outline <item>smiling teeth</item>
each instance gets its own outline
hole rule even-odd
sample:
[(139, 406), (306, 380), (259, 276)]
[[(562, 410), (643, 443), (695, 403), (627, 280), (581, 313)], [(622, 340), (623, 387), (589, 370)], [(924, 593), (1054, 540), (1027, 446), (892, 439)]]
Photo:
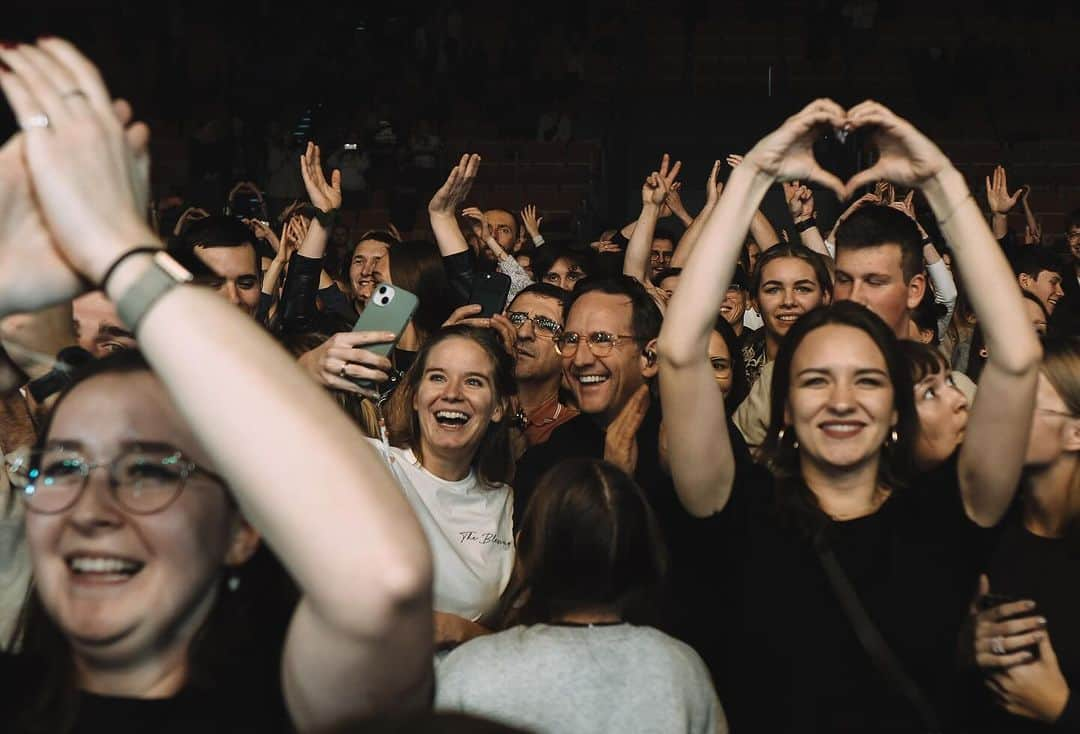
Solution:
[(462, 412), (456, 411), (439, 411), (435, 414), (437, 418), (447, 419), (468, 420), (468, 416)]
[(583, 375), (578, 377), (579, 382), (583, 384), (596, 384), (604, 382), (610, 379), (606, 376), (598, 375)]
[(78, 557), (70, 560), (69, 565), (72, 570), (78, 573), (133, 573), (139, 570), (141, 564), (114, 558), (88, 557)]

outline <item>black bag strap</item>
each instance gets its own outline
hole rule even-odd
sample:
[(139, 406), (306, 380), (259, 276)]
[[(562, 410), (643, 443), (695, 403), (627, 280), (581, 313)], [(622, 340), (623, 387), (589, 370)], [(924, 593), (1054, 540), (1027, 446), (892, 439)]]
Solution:
[(850, 582), (831, 549), (815, 542), (815, 548), (830, 583), (856, 633), (861, 644), (878, 670), (909, 702), (918, 713), (929, 733), (942, 732), (936, 713), (918, 685), (907, 673), (867, 613)]

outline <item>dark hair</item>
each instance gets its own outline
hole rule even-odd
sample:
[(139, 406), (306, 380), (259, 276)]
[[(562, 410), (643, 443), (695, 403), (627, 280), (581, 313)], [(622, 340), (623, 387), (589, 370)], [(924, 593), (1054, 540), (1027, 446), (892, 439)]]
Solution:
[(420, 301), (412, 320), (422, 340), (439, 329), (452, 312), (450, 287), (438, 248), (435, 244), (422, 240), (411, 240), (393, 246), (389, 264), (390, 275), (392, 284), (416, 295)]
[(805, 337), (814, 330), (830, 325), (842, 325), (857, 329), (870, 337), (882, 355), (893, 390), (893, 403), (899, 419), (895, 427), (899, 439), (894, 443), (886, 439), (879, 468), (879, 481), (894, 491), (902, 491), (912, 463), (912, 448), (918, 425), (910, 373), (892, 330), (875, 314), (865, 307), (852, 301), (843, 301), (811, 310), (796, 321), (781, 344), (776, 359), (770, 395), (770, 424), (761, 449), (770, 470), (777, 481), (777, 504), (783, 519), (815, 540), (828, 521), (814, 494), (802, 479), (799, 452), (795, 445), (797, 438), (793, 429), (784, 430), (784, 418), (790, 391), (792, 360)]
[(247, 226), (237, 219), (222, 215), (213, 215), (192, 223), (180, 237), (170, 239), (167, 249), (169, 254), (179, 263), (196, 276), (208, 276), (216, 274), (196, 254), (195, 248), (242, 247), (246, 245), (253, 247), (254, 273), (261, 274), (261, 269), (256, 236)]
[[(234, 591), (227, 588), (226, 573), (221, 576), (216, 601), (190, 647), (187, 685), (200, 688), (251, 685), (255, 691), (277, 683), (286, 630), (300, 594), (271, 552), (262, 546), (243, 568), (241, 585)], [(5, 731), (53, 733), (70, 731), (76, 722), (79, 696), (70, 646), (62, 631), (46, 611), (37, 593), (30, 593), (23, 607), (13, 639), (21, 639), (20, 656), (32, 673), (18, 681), (20, 691), (7, 691), (9, 701), (20, 701), (19, 708), (5, 720)], [(46, 444), (53, 420), (61, 404), (79, 385), (103, 374), (124, 375), (153, 371), (137, 349), (128, 349), (89, 362), (74, 372), (71, 384), (61, 392), (40, 431), (35, 447), (40, 449)]]
[(800, 243), (780, 243), (762, 252), (759, 256), (751, 277), (750, 288), (750, 293), (756, 298), (762, 283), (762, 274), (766, 265), (776, 260), (784, 258), (793, 258), (802, 260), (808, 263), (814, 271), (819, 286), (823, 293), (831, 294), (833, 289), (832, 279), (828, 265), (823, 257)]
[(473, 342), (485, 352), (492, 365), (495, 402), (503, 402), (504, 416), (502, 420), (490, 423), (478, 447), (473, 463), (481, 480), (488, 483), (508, 483), (513, 477), (515, 462), (510, 441), (509, 427), (511, 414), (509, 399), (518, 391), (514, 375), (514, 362), (492, 329), (457, 324), (443, 328), (430, 336), (419, 349), (415, 359), (389, 401), (386, 423), (390, 443), (395, 446), (410, 448), (422, 462), (420, 423), (413, 402), (424, 374), (431, 351), (439, 344), (453, 338), (462, 338)]
[(906, 363), (913, 387), (927, 377), (933, 375), (950, 372), (951, 370), (948, 359), (934, 346), (911, 340), (899, 340), (897, 344)]
[(676, 277), (680, 276), (684, 269), (680, 267), (669, 267), (658, 272), (654, 278), (652, 278), (652, 282), (658, 286), (664, 279), (671, 277)]
[(1038, 305), (1046, 321), (1049, 322), (1050, 316), (1045, 305), (1037, 296), (1030, 292), (1021, 288), (1020, 290), (1022, 298), (1026, 299)]
[[(365, 241), (375, 241), (384, 244), (389, 250), (393, 250), (399, 243), (391, 234), (380, 230), (367, 231), (361, 236), (349, 247), (345, 250), (339, 268), (339, 279), (347, 283), (350, 282), (349, 272), (357, 247)], [(390, 261), (394, 260), (391, 256)]]
[(592, 274), (595, 268), (593, 252), (591, 249), (582, 250), (574, 249), (564, 245), (549, 243), (537, 250), (532, 263), (531, 263), (536, 280), (541, 281), (559, 259), (566, 259), (572, 264), (576, 265), (587, 275)]
[(643, 347), (650, 341), (658, 337), (662, 323), (662, 314), (656, 303), (639, 281), (630, 276), (621, 275), (609, 277), (594, 277), (586, 278), (579, 282), (573, 291), (564, 311), (564, 316), (567, 320), (574, 305), (586, 293), (595, 292), (626, 296), (632, 304), (631, 325), (635, 340)]
[(749, 387), (746, 376), (745, 364), (739, 339), (733, 328), (723, 316), (718, 316), (712, 329), (722, 337), (730, 353), (730, 360), (733, 377), (730, 391), (724, 400), (725, 410), (728, 415), (732, 414), (743, 401), (749, 392)]
[(1048, 271), (1061, 275), (1064, 271), (1062, 259), (1052, 250), (1037, 246), (1028, 246), (1020, 249), (1016, 254), (1012, 262), (1015, 275), (1026, 274), (1033, 279), (1037, 279), (1041, 272)]
[(655, 228), (653, 236), (653, 241), (658, 240), (667, 240), (672, 242), (673, 248), (677, 247), (679, 238), (673, 231), (667, 228), (659, 226)]
[(630, 622), (651, 622), (654, 596), (661, 586), (667, 571), (666, 550), (658, 525), (644, 493), (629, 475), (611, 464), (596, 459), (578, 458), (563, 460), (548, 470), (540, 479), (525, 510), (517, 541), (517, 569), (500, 603), (501, 627), (551, 622), (570, 612), (612, 608)]
[(489, 211), (501, 212), (510, 216), (513, 222), (513, 235), (515, 239), (518, 237), (521, 226), (517, 216), (511, 211), (498, 207), (494, 207), (486, 210)]
[(1080, 208), (1078, 208), (1070, 211), (1066, 217), (1064, 230), (1067, 235), (1069, 230), (1080, 227)]
[(936, 302), (932, 289), (926, 288), (923, 293), (923, 297), (911, 314), (911, 319), (920, 331), (927, 330), (932, 333), (931, 344), (936, 345), (940, 344), (940, 338), (938, 332), (938, 321), (947, 311), (946, 306)]
[(901, 264), (905, 285), (923, 270), (923, 260), (921, 238), (917, 225), (905, 214), (892, 207), (881, 205), (868, 205), (859, 208), (836, 229), (835, 242), (837, 258), (842, 250), (870, 248), (886, 245), (897, 245), (901, 251)]
[(511, 300), (510, 305), (519, 297), (523, 295), (530, 294), (554, 300), (558, 303), (562, 312), (565, 316), (566, 310), (566, 306), (570, 299), (570, 292), (548, 283), (533, 283), (522, 290)]

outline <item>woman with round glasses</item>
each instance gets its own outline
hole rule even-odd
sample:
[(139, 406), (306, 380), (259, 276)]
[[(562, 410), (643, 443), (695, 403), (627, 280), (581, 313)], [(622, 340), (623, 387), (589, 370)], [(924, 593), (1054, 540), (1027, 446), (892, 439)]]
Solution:
[[(0, 316), (71, 299), (91, 283), (101, 285), (137, 338), (147, 363), (128, 355), (101, 364), (60, 396), (34, 455), (12, 459), (12, 471), (27, 505), (26, 536), (33, 568), (34, 594), (18, 654), (0, 656), (4, 731), (331, 731), (363, 717), (423, 706), (431, 699), (430, 557), (419, 525), (390, 475), (345, 416), (252, 321), (214, 294), (184, 284), (187, 274), (166, 254), (144, 222), (148, 132), (142, 124), (126, 127), (131, 108), (113, 103), (96, 70), (73, 46), (59, 39), (43, 39), (33, 46), (4, 47), (0, 85), (24, 129), (0, 149)], [(246, 643), (249, 630), (235, 624), (245, 586), (230, 592), (230, 570), (246, 562), (262, 539), (276, 555), (300, 590), (288, 627)]]
[(513, 525), (513, 492), (508, 483), (514, 467), (509, 438), (509, 403), (515, 389), (512, 360), (492, 329), (459, 324), (437, 331), (419, 350), (417, 358), (388, 403), (387, 427), (389, 447), (380, 446), (386, 461), (424, 529), (434, 558), (435, 643), (440, 651), (487, 632), (480, 620), (493, 609), (509, 579), (514, 560)]
[[(707, 584), (724, 591), (712, 608), (713, 642), (706, 658), (713, 661), (720, 694), (735, 731), (943, 731), (955, 727), (954, 665), (959, 631), (992, 536), (986, 529), (999, 524), (1013, 500), (1024, 460), (1023, 448), (1038, 376), (1040, 346), (1025, 318), (1012, 274), (963, 179), (938, 147), (907, 122), (875, 102), (866, 102), (846, 111), (830, 100), (817, 100), (758, 142), (732, 174), (703, 231), (669, 307), (659, 342), (661, 390), (674, 483), (684, 507), (705, 520), (699, 527), (714, 576)], [(705, 359), (711, 329), (724, 295), (714, 284), (729, 282), (752, 214), (776, 180), (811, 179), (844, 194), (845, 186), (813, 159), (813, 143), (826, 128), (870, 131), (880, 154), (873, 169), (857, 174), (846, 190), (883, 177), (924, 192), (956, 257), (992, 349), (959, 453), (933, 472), (912, 472), (911, 448), (918, 421), (909, 369), (888, 326), (867, 308), (847, 300), (800, 315), (778, 346), (773, 377), (769, 429), (763, 447), (769, 472), (734, 460), (721, 396)]]

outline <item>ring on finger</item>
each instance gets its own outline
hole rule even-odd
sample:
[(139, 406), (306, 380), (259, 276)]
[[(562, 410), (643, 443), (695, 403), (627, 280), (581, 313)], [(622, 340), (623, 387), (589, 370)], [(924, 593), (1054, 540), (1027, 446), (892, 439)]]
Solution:
[(34, 128), (46, 128), (50, 127), (50, 121), (48, 116), (44, 113), (39, 113), (28, 116), (21, 123), (22, 130), (26, 130)]
[(1004, 638), (1000, 636), (992, 638), (990, 646), (992, 654), (1003, 655), (1007, 653), (1004, 643)]
[(339, 377), (344, 378), (346, 377), (346, 371), (349, 363), (346, 360), (342, 365), (339, 371)]

